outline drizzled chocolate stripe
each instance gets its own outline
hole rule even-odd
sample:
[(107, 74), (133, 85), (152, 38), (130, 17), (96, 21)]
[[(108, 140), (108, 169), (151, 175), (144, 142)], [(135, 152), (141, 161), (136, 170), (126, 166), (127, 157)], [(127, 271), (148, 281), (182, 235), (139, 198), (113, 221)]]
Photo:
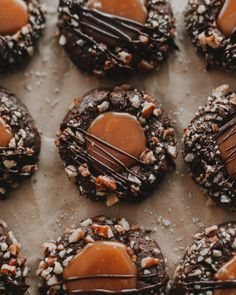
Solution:
[[(97, 142), (101, 144), (106, 147), (108, 147), (117, 152), (128, 157), (129, 158), (134, 160), (141, 165), (147, 165), (135, 157), (118, 148), (95, 136), (90, 134), (81, 128), (76, 127), (68, 125), (69, 128), (74, 131), (79, 131), (86, 137), (84, 138), (94, 144), (99, 150), (103, 152), (106, 156), (103, 155), (97, 152), (94, 152), (104, 159), (114, 164), (119, 165), (123, 168), (129, 173), (136, 177), (141, 183), (146, 181), (142, 179), (141, 180), (140, 176), (131, 170), (124, 164), (118, 159), (108, 151), (106, 150), (96, 143)], [(65, 141), (69, 147), (71, 152), (75, 151), (75, 160), (76, 156), (81, 158), (84, 162), (83, 163), (79, 160), (79, 165), (83, 165), (85, 161), (86, 162), (99, 164), (97, 168), (100, 172), (104, 173), (104, 169), (110, 173), (113, 178), (119, 181), (123, 182), (123, 187), (128, 188), (130, 181), (119, 173), (94, 157), (90, 155), (78, 147), (73, 146), (73, 150), (69, 143), (73, 144), (73, 139), (78, 142), (78, 139), (70, 134), (72, 142), (69, 142), (68, 138), (61, 138), (61, 140)], [(74, 157), (71, 157), (71, 160), (74, 161)], [(68, 155), (69, 157), (69, 152)]]
[[(223, 126), (216, 135), (215, 137), (216, 139), (218, 138), (225, 133), (231, 128), (232, 128), (234, 125), (236, 129), (236, 118), (233, 118), (233, 119)], [(223, 143), (226, 139), (227, 141), (227, 137), (223, 139), (221, 143)], [(236, 113), (234, 113), (235, 114), (236, 116)]]
[[(75, 147), (72, 147), (76, 150), (70, 150), (70, 152), (74, 153), (74, 157), (76, 158), (77, 156), (81, 158), (83, 162), (79, 161), (78, 160), (79, 165), (84, 165), (82, 164), (89, 162), (87, 163), (93, 164), (94, 162), (101, 166), (101, 169), (99, 166), (95, 168), (100, 171), (100, 173), (104, 174), (104, 170), (109, 174), (115, 179), (116, 179), (117, 184), (118, 184), (124, 188), (124, 189), (128, 189), (127, 185), (126, 187), (127, 181), (127, 179), (108, 166), (106, 165), (102, 162), (98, 160), (94, 157), (89, 155), (80, 149), (78, 150), (77, 151)], [(71, 160), (74, 161), (74, 159), (75, 158), (71, 157)], [(79, 152), (79, 156), (78, 154)]]
[[(108, 294), (119, 295), (124, 293), (127, 294), (136, 294), (140, 292), (145, 292), (154, 290), (165, 287), (169, 279), (168, 277), (159, 282), (139, 289), (133, 289), (121, 291), (112, 291), (100, 289), (88, 290), (74, 290), (73, 292), (69, 292), (67, 291), (68, 294)], [(108, 274), (104, 274), (102, 275), (80, 276), (71, 278), (60, 282), (51, 286), (43, 286), (39, 289), (43, 291), (47, 291), (52, 287), (54, 287), (62, 285), (67, 283), (72, 282), (91, 279), (125, 279), (125, 280), (137, 277), (133, 275), (124, 275)], [(142, 279), (154, 277), (157, 277), (157, 274), (149, 274), (147, 275), (138, 275), (138, 278)]]
[[(106, 146), (123, 155), (129, 157), (129, 158), (134, 160), (140, 164), (145, 165), (145, 163), (141, 161), (137, 158), (116, 147), (97, 137), (91, 134), (90, 134), (81, 128), (78, 128), (78, 130), (82, 133), (88, 137), (86, 138), (91, 138), (100, 143)], [(115, 160), (121, 162), (118, 159), (114, 158)], [(111, 155), (110, 155), (111, 157), (113, 156)], [(126, 167), (125, 164), (124, 166)]]
[(4, 278), (0, 278), (0, 280), (4, 280), (2, 281), (0, 281), (0, 294), (4, 294), (2, 295), (8, 294), (17, 295), (21, 295), (25, 294), (29, 287), (26, 283), (17, 284), (12, 281), (7, 280)]
[(179, 287), (183, 289), (186, 291), (192, 292), (197, 294), (202, 292), (203, 291), (212, 291), (217, 290), (232, 289), (236, 289), (236, 280), (231, 280), (227, 281), (199, 281), (187, 283), (182, 283), (182, 286)]
[[(120, 28), (127, 30), (130, 32), (136, 33), (143, 36), (150, 38), (154, 43), (158, 40), (150, 36), (150, 34), (155, 33), (169, 41), (171, 40), (173, 47), (178, 50), (178, 46), (174, 43), (173, 39), (161, 31), (156, 27), (149, 27), (142, 24), (133, 20), (105, 13), (99, 10), (89, 9), (76, 4), (73, 4), (71, 8), (72, 13), (77, 14), (78, 13), (94, 22), (102, 25), (105, 29), (110, 30), (116, 33), (115, 37), (118, 37), (120, 41), (127, 42), (132, 42), (133, 45), (138, 44), (144, 44), (139, 40), (132, 40), (129, 35), (121, 30)], [(107, 31), (100, 31), (106, 35)], [(100, 22), (98, 21), (100, 18)]]
[(27, 151), (23, 148), (17, 148), (19, 149), (14, 148), (4, 147), (0, 147), (0, 156), (9, 157), (23, 157), (27, 158), (27, 157), (35, 159), (37, 158), (32, 154), (27, 154)]
[[(19, 160), (16, 162), (24, 163), (28, 163), (29, 165), (33, 165), (37, 163), (38, 159), (37, 157), (32, 154), (29, 155), (25, 149), (18, 149), (6, 147), (0, 147), (0, 157), (2, 157), (6, 159), (7, 160), (15, 160), (13, 159)], [(17, 165), (15, 170), (11, 169), (3, 168), (5, 167), (0, 166), (0, 173), (6, 173), (14, 175), (14, 174), (18, 176), (25, 177), (31, 176), (31, 173), (25, 173), (21, 172), (17, 169)], [(1, 180), (3, 181), (5, 179), (1, 178), (0, 177), (0, 182)]]
[[(225, 135), (218, 144), (220, 146), (227, 140), (231, 137), (236, 134), (236, 118), (233, 118), (233, 119), (226, 124), (226, 125), (221, 128), (216, 136), (216, 139), (223, 135), (224, 133)], [(231, 151), (228, 155), (226, 160), (224, 164), (224, 167), (231, 162), (236, 160), (236, 142), (235, 145), (229, 147), (224, 151)], [(235, 176), (236, 174), (236, 166), (234, 172), (231, 176), (231, 178)], [(232, 129), (228, 134), (225, 134), (228, 130)]]
[[(69, 8), (70, 11), (64, 11), (61, 13), (69, 19), (64, 18), (64, 22), (66, 19), (66, 28), (88, 41), (90, 42), (112, 58), (115, 63), (122, 62), (117, 55), (112, 53), (109, 49), (105, 48), (98, 43), (94, 38), (89, 36), (80, 30), (79, 26), (86, 29), (91, 29), (95, 32), (100, 34), (105, 37), (119, 42), (122, 44), (126, 44), (127, 47), (130, 47), (134, 50), (140, 49), (150, 51), (156, 50), (149, 47), (151, 46), (145, 44), (138, 39), (134, 41), (130, 36), (130, 34), (135, 33), (140, 36), (148, 37), (148, 40), (155, 44), (159, 45), (160, 41), (163, 43), (163, 38), (174, 50), (179, 50), (178, 46), (174, 42), (173, 38), (161, 31), (156, 27), (149, 27), (141, 24), (133, 20), (128, 19), (116, 16), (102, 12), (98, 10), (89, 9), (81, 6), (77, 3), (73, 3)], [(59, 24), (59, 27), (63, 30), (64, 26)], [(69, 21), (73, 20), (74, 24)], [(129, 68), (129, 66), (125, 65), (124, 66)], [(155, 35), (155, 38), (152, 36)]]

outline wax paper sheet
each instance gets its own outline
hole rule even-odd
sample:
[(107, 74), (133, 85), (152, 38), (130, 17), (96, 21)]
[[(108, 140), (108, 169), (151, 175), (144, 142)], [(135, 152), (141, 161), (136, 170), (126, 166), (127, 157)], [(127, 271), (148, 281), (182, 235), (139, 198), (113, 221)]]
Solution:
[[(7, 200), (0, 203), (0, 217), (5, 220), (16, 235), (22, 245), (23, 252), (27, 257), (31, 271), (28, 281), (31, 286), (31, 294), (37, 294), (37, 280), (35, 273), (39, 259), (42, 255), (42, 243), (51, 239), (56, 239), (68, 224), (78, 223), (82, 219), (101, 214), (105, 214), (109, 216), (125, 217), (132, 223), (137, 223), (146, 228), (153, 230), (152, 235), (159, 243), (167, 260), (169, 274), (172, 275), (177, 263), (184, 253), (186, 246), (191, 240), (191, 236), (203, 226), (228, 221), (235, 218), (235, 214), (213, 206), (191, 179), (181, 155), (181, 137), (184, 129), (192, 118), (200, 105), (205, 103), (208, 96), (215, 87), (225, 83), (236, 90), (236, 83), (235, 76), (221, 72), (206, 72), (204, 60), (196, 54), (187, 36), (184, 26), (183, 13), (187, 0), (171, 0), (177, 20), (178, 36), (177, 41), (182, 51), (174, 53), (160, 71), (143, 76), (136, 76), (129, 80), (114, 81), (98, 80), (77, 70), (68, 59), (63, 50), (58, 44), (56, 23), (58, 0), (46, 0), (48, 12), (46, 31), (33, 58), (26, 66), (0, 78), (0, 85), (8, 88), (18, 95), (21, 100), (26, 104), (42, 133), (42, 147), (38, 172), (32, 179), (25, 182), (16, 190), (12, 192)], [(147, 200), (139, 205), (119, 204), (115, 207), (109, 208), (102, 204), (92, 202), (80, 196), (75, 186), (68, 181), (54, 144), (56, 132), (73, 99), (81, 96), (88, 91), (94, 88), (104, 86), (111, 86), (122, 82), (129, 83), (134, 87), (143, 88), (163, 104), (175, 123), (179, 152), (176, 171), (170, 172), (155, 193)]]

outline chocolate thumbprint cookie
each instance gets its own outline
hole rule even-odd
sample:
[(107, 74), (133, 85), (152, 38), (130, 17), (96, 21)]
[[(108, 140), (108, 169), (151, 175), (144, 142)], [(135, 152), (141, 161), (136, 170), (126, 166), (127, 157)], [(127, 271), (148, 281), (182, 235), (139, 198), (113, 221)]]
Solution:
[(59, 42), (64, 48), (75, 65), (84, 71), (91, 73), (101, 78), (105, 76), (124, 74), (140, 71), (143, 72), (158, 68), (172, 49), (179, 49), (174, 42), (175, 34), (175, 22), (170, 4), (165, 0), (156, 1), (152, 0), (81, 0), (77, 1), (73, 0), (60, 0), (59, 9), (59, 23), (60, 37)]
[(111, 206), (120, 201), (137, 202), (144, 200), (153, 192), (169, 169), (174, 166), (173, 159), (177, 157), (176, 144), (174, 136), (174, 130), (169, 118), (161, 105), (145, 92), (131, 89), (127, 84), (113, 89), (99, 89), (88, 92), (81, 100), (76, 100), (73, 107), (66, 116), (62, 124), (56, 143), (65, 166), (65, 170), (71, 180), (78, 186), (80, 193), (94, 200), (106, 201), (107, 205)]
[(12, 188), (16, 188), (23, 179), (31, 177), (33, 173), (37, 170), (37, 165), (40, 148), (40, 142), (41, 142), (39, 133), (32, 118), (29, 114), (25, 106), (18, 101), (14, 94), (7, 90), (0, 87), (0, 199), (6, 197), (6, 193)]
[(12, 66), (22, 64), (24, 63), (26, 59), (32, 56), (34, 52), (34, 48), (45, 26), (45, 16), (44, 18), (45, 10), (38, 0), (1, 0), (0, 3), (0, 73), (9, 70)]
[(215, 202), (225, 207), (236, 210), (236, 93), (229, 90), (228, 85), (223, 85), (214, 90), (209, 98), (207, 103), (204, 107), (200, 107), (198, 111), (188, 127), (185, 131), (183, 139), (184, 147), (184, 157), (185, 161), (189, 166), (193, 179), (199, 184), (205, 193), (210, 195)]
[(103, 216), (82, 221), (79, 227), (69, 227), (64, 234), (55, 241), (43, 244), (45, 258), (39, 264), (37, 274), (40, 278), (40, 285), (39, 290), (41, 295), (52, 294), (58, 295), (75, 294), (122, 294), (127, 295), (131, 294), (142, 295), (163, 295), (168, 281), (168, 277), (166, 271), (165, 260), (157, 243), (148, 237), (146, 232), (142, 230), (137, 226), (131, 226), (124, 218), (120, 219), (110, 219)]

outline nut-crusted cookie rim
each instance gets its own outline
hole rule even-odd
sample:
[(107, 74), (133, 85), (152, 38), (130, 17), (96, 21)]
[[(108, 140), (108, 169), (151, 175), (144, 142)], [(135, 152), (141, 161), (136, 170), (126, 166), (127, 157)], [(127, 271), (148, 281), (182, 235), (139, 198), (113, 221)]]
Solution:
[(188, 164), (191, 175), (194, 181), (199, 184), (203, 191), (207, 194), (218, 204), (226, 208), (233, 210), (235, 210), (236, 203), (233, 195), (236, 193), (236, 183), (232, 176), (228, 175), (226, 168), (226, 164), (223, 160), (217, 143), (217, 139), (226, 125), (235, 120), (236, 116), (236, 106), (234, 102), (235, 92), (230, 90), (228, 85), (221, 85), (221, 86), (213, 90), (211, 97), (210, 95), (204, 107), (200, 106), (198, 111), (188, 126), (184, 133), (183, 140), (183, 154), (186, 164)]
[(12, 129), (13, 136), (8, 146), (6, 147), (0, 147), (0, 194), (1, 198), (5, 198), (6, 194), (10, 189), (15, 187), (22, 179), (31, 177), (38, 169), (38, 163), (41, 144), (41, 140), (40, 135), (35, 123), (26, 106), (22, 103), (20, 101), (16, 95), (7, 89), (0, 87), (0, 104), (2, 107), (0, 113), (7, 123)]

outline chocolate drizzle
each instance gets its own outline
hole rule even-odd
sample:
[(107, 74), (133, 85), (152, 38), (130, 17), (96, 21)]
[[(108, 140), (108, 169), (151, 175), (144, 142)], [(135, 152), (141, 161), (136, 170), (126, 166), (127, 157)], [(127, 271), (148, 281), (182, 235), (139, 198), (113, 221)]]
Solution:
[(29, 287), (27, 284), (23, 283), (14, 283), (14, 282), (9, 280), (5, 277), (1, 277), (0, 280), (0, 294), (6, 295), (5, 294), (17, 295), (21, 295), (25, 294)]
[[(34, 155), (31, 153), (27, 153), (27, 150), (24, 148), (18, 148), (0, 147), (0, 158), (2, 163), (5, 160), (16, 160), (16, 162), (20, 164), (20, 166), (30, 165), (34, 165), (38, 162), (38, 158)], [(23, 172), (22, 173), (16, 165), (16, 169), (12, 169), (6, 168), (2, 165), (0, 165), (0, 173), (4, 173), (11, 174), (12, 176), (16, 175), (16, 177), (21, 177), (26, 178), (31, 176), (31, 173)], [(0, 176), (0, 182), (5, 180), (5, 178)]]
[[(223, 137), (218, 144), (219, 146), (219, 147), (227, 140), (236, 134), (236, 118), (234, 118), (221, 128), (216, 136), (216, 139), (220, 137), (220, 136), (224, 136)], [(236, 160), (236, 143), (233, 145), (228, 147), (225, 151), (229, 153), (224, 164), (224, 167), (231, 162)], [(234, 178), (236, 175), (236, 166), (235, 169), (230, 177), (230, 178)], [(226, 133), (231, 129), (232, 129), (227, 135)], [(224, 135), (225, 134), (225, 137)]]
[[(131, 50), (132, 53), (137, 51), (142, 52), (144, 51), (148, 54), (152, 54), (156, 51), (156, 47), (160, 47), (164, 42), (168, 43), (170, 47), (176, 50), (179, 50), (172, 37), (159, 30), (158, 27), (151, 27), (132, 20), (102, 12), (98, 10), (90, 9), (81, 6), (73, 1), (73, 3), (69, 6), (69, 10), (63, 10), (62, 12), (64, 24), (59, 23), (59, 27), (61, 30), (66, 29), (83, 38), (98, 48), (105, 54), (111, 58), (114, 63), (117, 64), (121, 63), (121, 59), (108, 48), (101, 43), (97, 42), (93, 37), (88, 35), (84, 30), (90, 30), (118, 43), (119, 45)], [(130, 34), (135, 34), (139, 37), (140, 36), (147, 38), (147, 45), (138, 38), (134, 40)], [(130, 66), (124, 64), (123, 67), (131, 68)]]
[[(70, 149), (67, 154), (68, 158), (72, 153), (71, 161), (76, 161), (79, 165), (83, 165), (84, 163), (95, 164), (97, 169), (103, 174), (105, 173), (109, 175), (116, 180), (119, 185), (126, 189), (129, 189), (129, 182), (133, 183), (125, 177), (120, 173), (116, 172), (116, 171), (99, 160), (95, 157), (89, 154), (81, 148), (77, 146), (72, 146), (72, 142), (68, 142), (68, 138), (62, 138), (62, 140), (65, 140), (69, 149)], [(121, 150), (101, 139), (95, 136), (88, 133), (81, 128), (75, 127), (68, 125), (69, 128), (74, 131), (80, 132), (84, 135), (86, 140), (90, 142), (106, 155), (104, 156), (97, 152), (98, 156), (105, 159), (105, 160), (122, 167), (126, 172), (136, 178), (141, 184), (146, 181), (140, 178), (137, 174), (130, 169), (113, 155), (108, 151), (101, 147), (98, 143), (110, 148), (115, 151), (130, 158), (134, 160), (141, 165), (147, 165), (141, 161), (137, 158)], [(72, 140), (78, 141), (78, 139), (74, 136), (70, 135)]]
[(236, 289), (236, 280), (230, 280), (226, 281), (196, 281), (187, 283), (183, 283), (177, 287), (181, 290), (192, 292), (195, 294), (201, 293), (204, 292), (217, 290), (232, 289)]
[[(148, 286), (139, 289), (135, 289), (120, 291), (98, 290), (100, 289), (88, 290), (75, 290), (72, 292), (68, 292), (67, 290), (67, 294), (111, 294), (115, 295), (124, 294), (136, 294), (140, 292), (145, 292), (154, 290), (158, 290), (160, 288), (164, 288), (169, 280), (170, 279), (166, 278), (162, 280), (162, 281), (155, 284), (151, 284)], [(40, 292), (44, 292), (48, 291), (51, 287), (58, 286), (71, 282), (84, 280), (95, 279), (120, 279), (118, 280), (124, 279), (126, 280), (130, 278), (135, 278), (135, 276), (133, 275), (124, 275), (108, 274), (105, 274), (101, 275), (96, 275), (92, 276), (92, 275), (89, 276), (75, 277), (65, 280), (63, 280), (60, 282), (51, 286), (44, 286), (40, 287)], [(154, 278), (158, 276), (155, 272), (154, 274), (142, 275), (138, 275), (139, 280), (140, 279), (149, 278)]]

